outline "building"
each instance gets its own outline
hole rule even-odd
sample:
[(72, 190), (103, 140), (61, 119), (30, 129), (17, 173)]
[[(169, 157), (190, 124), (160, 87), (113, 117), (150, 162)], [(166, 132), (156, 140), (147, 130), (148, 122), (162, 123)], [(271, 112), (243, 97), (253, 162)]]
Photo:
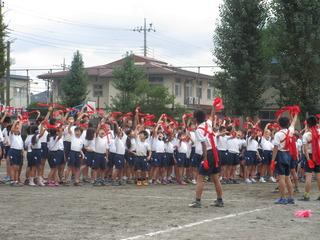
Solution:
[(36, 103), (40, 102), (43, 103), (47, 103), (48, 101), (48, 91), (44, 91), (36, 94), (32, 94), (32, 92), (30, 98), (30, 103)]
[[(168, 88), (170, 93), (175, 96), (175, 104), (180, 104), (192, 109), (202, 107), (202, 108), (211, 106), (212, 100), (216, 94), (215, 90), (210, 84), (214, 76), (207, 75), (185, 70), (169, 65), (168, 63), (151, 58), (132, 55), (136, 66), (144, 69), (151, 84), (158, 85), (162, 85)], [(89, 78), (89, 87), (88, 85), (89, 94), (87, 100), (96, 102), (96, 106), (103, 107), (106, 105), (110, 105), (112, 97), (116, 96), (117, 92), (112, 83), (112, 72), (114, 68), (122, 65), (124, 59), (122, 59), (104, 65), (89, 67), (85, 69)], [(59, 71), (61, 72), (48, 73), (38, 76), (38, 78), (51, 81), (52, 99), (55, 102), (60, 100), (61, 94), (60, 82), (68, 73), (68, 71)]]
[[(29, 93), (29, 82), (30, 80), (28, 76), (16, 75), (11, 74), (10, 77), (10, 106), (12, 106), (16, 108), (22, 108), (27, 106)], [(4, 90), (4, 99), (6, 99), (6, 90)], [(4, 100), (4, 102), (0, 103), (6, 105)]]

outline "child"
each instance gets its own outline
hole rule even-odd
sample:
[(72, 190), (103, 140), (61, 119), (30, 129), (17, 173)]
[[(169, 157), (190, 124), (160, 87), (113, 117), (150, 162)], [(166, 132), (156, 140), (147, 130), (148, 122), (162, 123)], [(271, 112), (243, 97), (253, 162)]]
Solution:
[[(278, 120), (281, 130), (276, 133), (274, 139), (274, 147), (272, 157), (272, 164), (275, 163), (276, 165), (276, 172), (279, 176), (279, 182), (278, 182), (280, 193), (280, 198), (275, 201), (275, 204), (294, 204), (295, 202), (293, 198), (293, 190), (292, 183), (290, 177), (290, 164), (292, 156), (290, 155), (289, 146), (287, 146), (288, 138), (292, 137), (294, 132), (294, 127), (297, 120), (298, 114), (295, 115), (290, 126), (290, 120), (286, 117), (282, 117)], [(286, 187), (288, 192), (288, 198), (285, 198), (285, 193)]]
[(168, 165), (166, 174), (167, 180), (168, 183), (172, 183), (171, 175), (173, 171), (174, 163), (174, 149), (173, 138), (173, 134), (170, 134), (166, 140), (165, 142), (166, 160)]
[(105, 129), (103, 127), (99, 126), (98, 125), (97, 131), (97, 135), (95, 141), (95, 155), (94, 160), (92, 165), (94, 185), (96, 186), (101, 185), (105, 185), (104, 179), (107, 161), (108, 152), (109, 146), (108, 138), (107, 138)]
[(178, 132), (177, 139), (178, 139), (177, 144), (175, 147), (177, 152), (176, 151), (175, 161), (177, 169), (176, 174), (177, 174), (176, 177), (178, 184), (183, 185), (187, 185), (187, 183), (183, 181), (183, 176), (185, 164), (187, 156), (188, 149), (187, 140), (186, 142), (187, 137), (185, 133), (184, 132), (180, 132), (179, 134)]
[(11, 118), (6, 116), (6, 112), (4, 116), (2, 122), (3, 128), (2, 132), (4, 140), (3, 141), (3, 157), (5, 158), (6, 164), (6, 176), (4, 177), (4, 181), (6, 182), (10, 182), (11, 179), (10, 178), (11, 173), (9, 157), (8, 158), (8, 154), (10, 147), (9, 132), (11, 128), (10, 122), (11, 124)]
[(123, 170), (124, 166), (125, 144), (126, 145), (127, 136), (119, 126), (117, 126), (115, 132), (116, 135), (115, 140), (116, 153), (114, 155), (114, 163), (115, 169), (113, 175), (113, 185), (115, 186), (119, 186), (122, 184), (121, 181), (121, 171)]
[(264, 176), (267, 176), (267, 173), (270, 177), (270, 181), (275, 183), (277, 181), (276, 180), (273, 175), (273, 172), (270, 166), (271, 164), (272, 155), (272, 151), (274, 146), (272, 142), (272, 140), (271, 131), (267, 128), (271, 125), (269, 124), (267, 124), (264, 131), (263, 135), (261, 139), (261, 145), (263, 152), (262, 165), (263, 163), (262, 169), (261, 176), (259, 181), (263, 183), (266, 182), (264, 178)]
[(162, 184), (160, 183), (166, 184), (163, 180), (164, 173), (166, 165), (165, 162), (165, 150), (164, 135), (162, 131), (160, 128), (161, 125), (158, 124), (154, 130), (153, 133), (153, 143), (155, 146), (155, 152), (153, 160), (153, 167), (154, 167), (152, 179), (153, 179), (153, 184)]
[(126, 130), (126, 134), (128, 137), (126, 141), (126, 152), (125, 156), (126, 164), (127, 174), (128, 180), (127, 178), (127, 183), (133, 183), (135, 176), (135, 171), (134, 169), (136, 157), (136, 139), (134, 133), (135, 132), (131, 129)]
[(84, 158), (84, 155), (82, 151), (83, 145), (82, 131), (80, 127), (76, 127), (73, 132), (71, 128), (73, 123), (73, 121), (71, 121), (68, 127), (69, 134), (71, 135), (71, 149), (69, 157), (69, 163), (68, 163), (75, 178), (74, 186), (81, 186), (80, 181), (80, 172), (81, 158)]
[(252, 183), (256, 183), (256, 181), (254, 177), (256, 173), (256, 167), (258, 162), (258, 158), (260, 158), (258, 150), (258, 147), (257, 134), (255, 129), (252, 129), (247, 137), (246, 151), (244, 156), (245, 160), (245, 173), (244, 171), (245, 182), (249, 184)]
[(148, 169), (148, 162), (146, 161), (150, 161), (151, 157), (151, 150), (150, 146), (146, 140), (148, 137), (148, 133), (144, 130), (142, 131), (141, 131), (136, 139), (136, 156), (135, 167), (135, 171), (137, 171), (137, 186), (148, 186), (148, 182), (146, 176)]
[(58, 172), (58, 168), (62, 165), (64, 165), (64, 154), (63, 133), (63, 129), (61, 128), (57, 128), (55, 129), (50, 129), (49, 132), (47, 141), (48, 151), (49, 149), (48, 160), (50, 171), (48, 177), (48, 186), (52, 187), (57, 186), (59, 186), (59, 181), (57, 180)]
[[(88, 170), (93, 167), (93, 164), (95, 160), (95, 129), (93, 128), (88, 128), (86, 131), (86, 133), (84, 141), (85, 161), (85, 166), (83, 170), (82, 169), (83, 177), (83, 182), (89, 182), (88, 179)], [(94, 179), (93, 182), (91, 183), (94, 183)]]
[(11, 180), (12, 178), (11, 186), (20, 186), (19, 181), (20, 178), (19, 173), (19, 169), (20, 167), (23, 163), (23, 141), (21, 135), (21, 130), (22, 126), (21, 122), (17, 120), (13, 124), (10, 132), (9, 135), (11, 146), (8, 154), (9, 156), (11, 168)]
[[(220, 163), (221, 165), (222, 181), (224, 181), (228, 182), (229, 180), (227, 176), (227, 168), (230, 172), (230, 167), (228, 167), (228, 143), (228, 139), (231, 137), (227, 135), (230, 133), (227, 131), (225, 126), (220, 126), (219, 129), (219, 131), (216, 136), (217, 147), (219, 154)], [(201, 143), (198, 144), (198, 148), (202, 153)], [(228, 130), (232, 130), (232, 127), (228, 127), (231, 128)]]

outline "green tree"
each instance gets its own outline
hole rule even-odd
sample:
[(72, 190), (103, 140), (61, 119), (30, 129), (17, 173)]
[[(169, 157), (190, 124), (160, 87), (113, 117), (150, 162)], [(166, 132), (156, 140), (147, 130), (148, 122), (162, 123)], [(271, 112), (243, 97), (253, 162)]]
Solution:
[(139, 83), (140, 82), (146, 79), (146, 75), (142, 69), (135, 66), (134, 64), (133, 55), (127, 53), (122, 65), (118, 67), (113, 70), (113, 86), (120, 92), (116, 96), (112, 98), (112, 108), (119, 111), (128, 112), (133, 110), (137, 103), (137, 97), (135, 93)]
[(276, 57), (278, 61), (279, 79), (274, 83), (274, 87), (279, 90), (279, 105), (297, 104), (301, 106), (303, 113), (320, 111), (319, 105), (320, 95), (319, 96), (320, 85), (320, 0), (274, 0), (272, 5), (273, 15), (273, 23), (276, 27), (275, 35), (275, 48), (277, 53)]
[(82, 104), (85, 100), (88, 94), (89, 93), (87, 89), (88, 85), (88, 78), (84, 68), (84, 64), (83, 61), (82, 56), (79, 51), (76, 51), (74, 55), (69, 73), (62, 81), (61, 85), (63, 93), (62, 96), (62, 100), (63, 104), (70, 107)]
[[(215, 47), (214, 52), (219, 67), (225, 71), (226, 75), (220, 75), (218, 80), (225, 81), (228, 74), (228, 80), (226, 83), (220, 82), (220, 89), (227, 97), (226, 101), (234, 114), (249, 115), (251, 116), (256, 115), (263, 102), (261, 98), (264, 88), (263, 72), (264, 64), (262, 49), (262, 31), (266, 17), (266, 8), (264, 2), (260, 0), (224, 0), (224, 4), (220, 6), (220, 21), (215, 31), (214, 40)], [(225, 88), (228, 88), (227, 93)]]
[(7, 61), (6, 57), (6, 53), (5, 38), (7, 34), (6, 29), (7, 29), (7, 25), (5, 25), (4, 20), (2, 9), (2, 6), (0, 6), (0, 99), (1, 97), (0, 102), (4, 103), (5, 99), (4, 98), (4, 93), (5, 89), (4, 82), (4, 78), (6, 70), (7, 65), (9, 60)]

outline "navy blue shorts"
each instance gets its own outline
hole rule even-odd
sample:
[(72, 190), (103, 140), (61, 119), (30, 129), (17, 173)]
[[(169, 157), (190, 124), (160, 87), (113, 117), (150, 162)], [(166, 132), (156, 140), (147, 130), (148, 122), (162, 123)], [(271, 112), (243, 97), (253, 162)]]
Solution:
[(71, 149), (68, 160), (68, 166), (78, 168), (80, 168), (81, 162), (81, 153), (76, 151), (72, 151)]
[(27, 166), (30, 167), (34, 166), (33, 163), (33, 156), (32, 152), (27, 152)]
[(166, 160), (168, 164), (168, 166), (174, 166), (174, 154), (172, 153), (166, 153)]
[(290, 165), (290, 169), (293, 170), (291, 169), (296, 169), (296, 168), (298, 165), (298, 161), (293, 159), (291, 156)]
[[(320, 173), (320, 165), (315, 165), (315, 168), (310, 168), (308, 163), (307, 160), (306, 160), (305, 167), (305, 169), (304, 167), (306, 173), (313, 173), (313, 172), (317, 174)], [(312, 159), (312, 154), (310, 154), (309, 159)], [(307, 159), (306, 158), (304, 154), (303, 155), (304, 159)]]
[(125, 160), (124, 159), (124, 155), (118, 154), (114, 154), (114, 165), (116, 169), (123, 169), (124, 167)]
[(10, 162), (10, 165), (16, 165), (21, 166), (23, 165), (23, 161), (22, 150), (19, 150), (11, 148), (10, 149), (8, 153), (9, 158)]
[(186, 157), (184, 165), (185, 168), (189, 168), (191, 165), (191, 159), (187, 157)]
[(9, 155), (8, 154), (10, 150), (10, 146), (4, 146), (4, 155), (6, 159)]
[(258, 149), (258, 151), (259, 155), (262, 159), (261, 161), (258, 157), (257, 160), (257, 164), (262, 163), (263, 159), (263, 153), (263, 149)]
[(108, 168), (113, 168), (114, 164), (115, 165), (114, 161), (115, 153), (109, 152), (108, 156), (107, 167)]
[(263, 153), (262, 157), (262, 161), (263, 165), (268, 165), (268, 167), (271, 163), (272, 157), (272, 151), (268, 150), (264, 150)]
[(48, 151), (47, 143), (41, 143), (41, 159), (48, 159), (48, 155), (49, 149)]
[(203, 176), (209, 176), (213, 174), (217, 174), (220, 173), (220, 164), (217, 168), (215, 165), (214, 160), (214, 156), (212, 150), (208, 150), (210, 151), (207, 151), (207, 158), (209, 162), (209, 169), (207, 170), (205, 170), (201, 163), (199, 169), (199, 174)]
[(106, 155), (101, 153), (95, 153), (94, 159), (92, 163), (92, 169), (102, 169), (102, 170), (106, 169), (107, 163)]
[(153, 166), (156, 167), (164, 167), (168, 165), (165, 161), (166, 161), (165, 154), (166, 153), (154, 153), (153, 160)]
[(301, 159), (300, 157), (301, 161), (300, 166), (302, 169), (306, 169), (307, 165), (306, 167), (307, 163), (307, 160), (304, 154), (301, 154)]
[(50, 168), (55, 168), (63, 164), (64, 164), (64, 152), (61, 150), (57, 150), (59, 151), (49, 151), (48, 160), (48, 161)]
[(257, 152), (255, 151), (246, 151), (245, 154), (245, 165), (248, 166), (253, 166), (257, 165), (258, 161), (257, 160)]
[(128, 165), (132, 167), (132, 166), (136, 166), (135, 165), (136, 156), (133, 154), (128, 153), (126, 154), (125, 155), (125, 159)]
[(219, 158), (221, 166), (229, 165), (228, 164), (228, 160), (229, 162), (228, 155), (228, 151), (224, 150), (220, 150), (218, 151), (219, 155)]
[(227, 160), (228, 158), (227, 165), (228, 166), (236, 166), (240, 164), (240, 158), (238, 153), (236, 153), (228, 152), (227, 155)]
[(203, 156), (199, 154), (195, 153), (192, 158), (191, 161), (191, 167), (197, 168), (197, 170), (200, 166), (201, 162), (203, 158)]
[(135, 160), (135, 169), (136, 171), (140, 171), (144, 172), (148, 171), (148, 164), (147, 157), (145, 156), (137, 156)]
[[(191, 149), (190, 158), (190, 162), (192, 158), (195, 153), (195, 147), (194, 145)], [(191, 162), (190, 163), (191, 165)]]
[(88, 167), (92, 167), (94, 159), (95, 159), (95, 153), (93, 152), (88, 152), (88, 150), (85, 154), (85, 165)]
[(291, 157), (289, 153), (290, 152), (284, 152), (278, 151), (276, 158), (276, 168), (275, 170), (278, 175), (290, 176), (290, 165)]
[(176, 156), (176, 161), (177, 167), (184, 167), (185, 165), (185, 163), (187, 159), (186, 153), (177, 153)]
[(64, 152), (66, 159), (68, 159), (71, 149), (71, 142), (65, 141), (63, 142), (64, 148)]
[(30, 162), (31, 166), (40, 166), (42, 157), (42, 154), (41, 149), (32, 149), (32, 161)]

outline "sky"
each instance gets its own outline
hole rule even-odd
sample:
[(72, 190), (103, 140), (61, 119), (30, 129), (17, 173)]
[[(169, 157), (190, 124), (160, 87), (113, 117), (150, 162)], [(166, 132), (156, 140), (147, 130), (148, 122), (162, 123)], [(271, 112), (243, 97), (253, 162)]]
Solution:
[[(60, 68), (64, 60), (67, 66), (71, 64), (73, 54), (77, 49), (82, 53), (85, 67), (105, 64), (122, 58), (127, 51), (132, 52), (138, 55), (143, 55), (143, 34), (132, 30), (137, 27), (143, 26), (144, 18), (151, 24), (156, 31), (147, 34), (148, 56), (161, 60), (176, 66), (210, 66), (215, 65), (212, 54), (213, 45), (212, 38), (219, 15), (219, 5), (223, 0), (89, 0), (7, 0), (4, 4), (5, 20), (9, 29), (9, 40), (12, 41), (11, 47), (12, 69), (22, 69), (41, 68), (45, 69)], [(37, 75), (47, 72), (46, 70), (28, 72), (33, 80), (30, 91), (37, 93), (45, 90), (45, 84), (36, 80)], [(212, 74), (214, 70), (210, 68), (202, 68), (200, 73)], [(27, 71), (15, 71), (12, 73), (25, 75)]]

